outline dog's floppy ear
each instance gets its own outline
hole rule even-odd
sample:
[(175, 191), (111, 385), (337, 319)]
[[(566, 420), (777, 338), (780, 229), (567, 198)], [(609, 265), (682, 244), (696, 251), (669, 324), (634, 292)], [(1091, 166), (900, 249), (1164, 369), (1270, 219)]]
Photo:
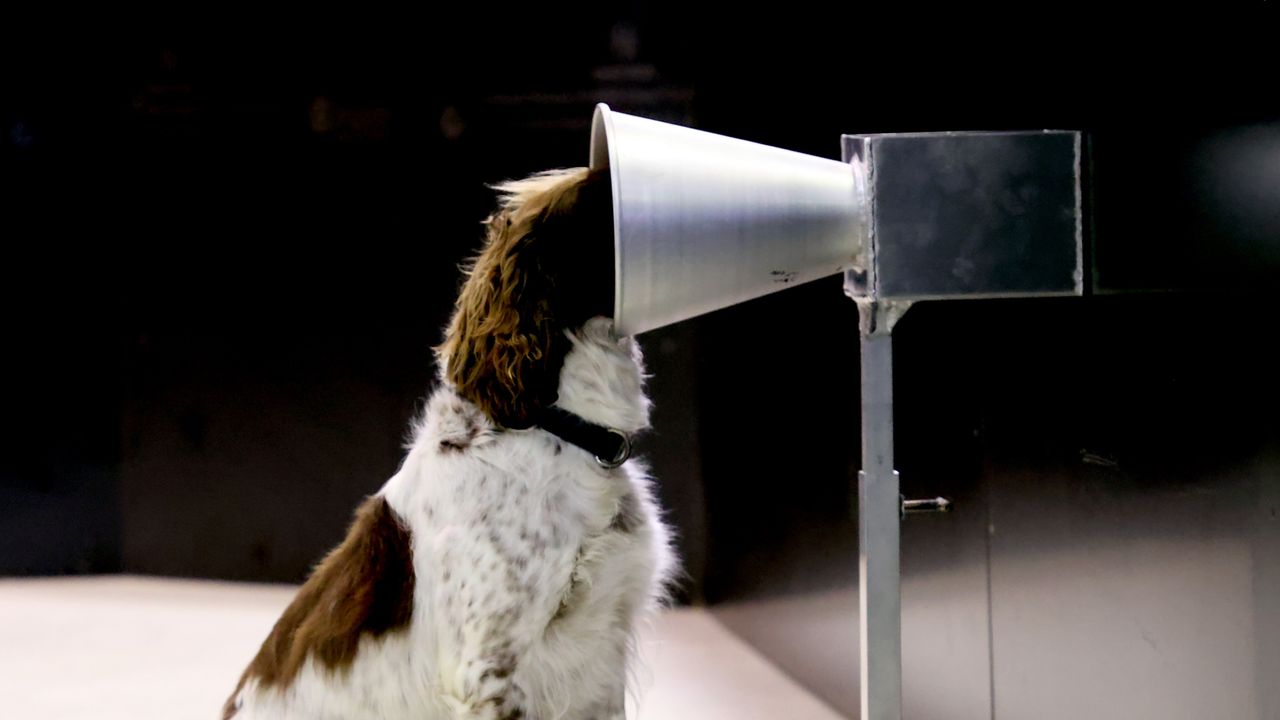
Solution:
[(509, 212), (503, 211), (488, 219), (488, 240), (484, 251), (475, 261), (461, 293), (445, 343), (440, 348), (441, 361), (445, 363), (447, 377), (463, 397), (477, 404), (495, 423), (512, 429), (531, 426), (538, 409), (555, 399), (555, 385), (545, 377), (557, 353), (558, 339), (545, 275), (539, 271), (535, 250), (538, 236), (514, 224)]
[[(587, 230), (577, 218), (579, 193), (596, 176), (581, 169), (542, 174), (498, 187), (504, 198), (502, 208), (486, 221), (487, 239), (484, 248), (471, 266), (443, 344), (436, 351), (445, 367), (445, 376), (463, 397), (478, 405), (496, 424), (508, 428), (524, 428), (536, 423), (538, 411), (556, 401), (559, 373), (568, 342), (563, 330), (571, 324), (581, 324), (580, 277), (605, 272), (612, 288), (611, 234), (598, 238), (598, 229), (592, 226), (589, 238), (579, 237)], [(582, 267), (579, 261), (584, 249), (580, 243), (608, 246), (608, 267)]]

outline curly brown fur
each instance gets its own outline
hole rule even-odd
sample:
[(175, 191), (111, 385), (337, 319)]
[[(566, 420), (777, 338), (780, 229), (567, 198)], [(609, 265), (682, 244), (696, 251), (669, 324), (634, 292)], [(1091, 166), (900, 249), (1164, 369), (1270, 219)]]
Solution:
[(577, 326), (593, 315), (612, 315), (612, 207), (607, 173), (578, 168), (540, 174), (533, 178), (497, 187), (505, 198), (500, 210), (486, 220), (487, 236), (483, 249), (471, 263), (443, 343), (436, 350), (448, 381), (500, 426), (524, 429), (536, 422), (538, 410), (554, 402), (560, 365), (568, 345), (562, 329)]

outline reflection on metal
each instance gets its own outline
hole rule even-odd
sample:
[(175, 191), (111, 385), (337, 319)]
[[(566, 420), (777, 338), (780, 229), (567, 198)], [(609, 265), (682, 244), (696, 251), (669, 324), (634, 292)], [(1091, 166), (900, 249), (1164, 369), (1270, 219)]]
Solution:
[(1079, 132), (1056, 132), (944, 133), (844, 136), (844, 155), (867, 185), (868, 223), (858, 255), (861, 263), (846, 274), (847, 293), (855, 297), (908, 300), (984, 298), (1082, 294), (1083, 270)]
[(633, 335), (843, 271), (854, 265), (866, 205), (862, 187), (848, 164), (698, 131), (615, 112), (603, 105), (596, 108), (592, 131), (590, 167), (611, 169), (615, 219), (615, 327), (620, 334)]

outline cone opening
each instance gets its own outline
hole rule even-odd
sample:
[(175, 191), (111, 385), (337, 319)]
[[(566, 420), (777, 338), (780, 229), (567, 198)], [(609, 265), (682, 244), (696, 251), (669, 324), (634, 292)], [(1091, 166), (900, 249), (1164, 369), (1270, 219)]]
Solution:
[(627, 334), (623, 328), (622, 246), (620, 234), (621, 225), (620, 180), (616, 157), (616, 150), (609, 141), (613, 133), (613, 120), (610, 108), (603, 102), (596, 106), (592, 123), (590, 142), (589, 168), (593, 170), (605, 167), (609, 167), (613, 211), (614, 245), (614, 287), (615, 295), (613, 316), (615, 331), (620, 335)]

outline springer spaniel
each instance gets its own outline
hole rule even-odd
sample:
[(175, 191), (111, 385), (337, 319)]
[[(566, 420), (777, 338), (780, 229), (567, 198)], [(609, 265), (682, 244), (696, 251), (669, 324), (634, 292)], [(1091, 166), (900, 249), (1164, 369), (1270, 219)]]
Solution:
[(613, 291), (612, 205), (608, 173), (575, 169), (549, 172), (500, 186), (500, 207), (487, 221), (487, 241), (469, 269), (443, 343), (437, 349), (441, 383), (428, 400), (400, 469), (358, 509), (345, 540), (320, 563), (276, 624), (224, 707), (225, 720), (306, 719), (615, 720), (623, 718), (634, 625), (660, 604), (676, 564), (643, 467), (630, 457), (630, 437), (649, 426), (641, 353), (633, 339), (615, 336), (611, 322)]

